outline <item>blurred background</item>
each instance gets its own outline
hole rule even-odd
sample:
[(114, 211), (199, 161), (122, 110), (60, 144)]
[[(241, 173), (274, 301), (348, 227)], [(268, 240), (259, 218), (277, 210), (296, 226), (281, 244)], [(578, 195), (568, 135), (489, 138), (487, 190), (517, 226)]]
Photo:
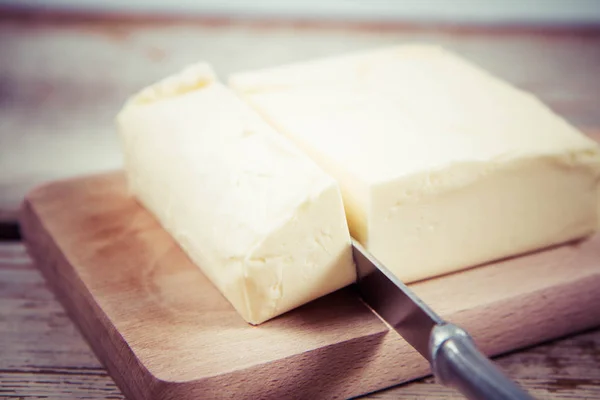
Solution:
[(598, 0), (457, 0), (453, 1), (437, 0), (400, 0), (314, 0), (292, 1), (268, 0), (174, 0), (170, 1), (152, 0), (133, 0), (129, 1), (111, 0), (98, 1), (90, 0), (2, 0), (0, 3), (25, 8), (41, 8), (66, 11), (155, 14), (176, 16), (191, 15), (230, 17), (276, 18), (301, 19), (372, 21), (386, 21), (470, 23), (558, 23), (562, 24), (579, 23), (593, 23), (600, 20), (600, 9)]
[(0, 224), (15, 224), (19, 204), (27, 191), (44, 181), (121, 168), (121, 155), (113, 124), (114, 117), (128, 96), (141, 88), (198, 60), (209, 61), (224, 80), (232, 72), (358, 50), (411, 42), (436, 43), (452, 50), (517, 86), (533, 92), (557, 112), (586, 132), (595, 132), (600, 125), (600, 0), (471, 0), (453, 1), (313, 0), (291, 1), (180, 0), (174, 1), (144, 0), (0, 0)]

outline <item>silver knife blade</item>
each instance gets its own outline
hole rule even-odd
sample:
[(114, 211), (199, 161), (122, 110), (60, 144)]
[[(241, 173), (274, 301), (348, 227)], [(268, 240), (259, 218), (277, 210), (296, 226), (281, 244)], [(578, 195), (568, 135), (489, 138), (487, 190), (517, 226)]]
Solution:
[(357, 283), (360, 294), (363, 299), (375, 312), (398, 332), (406, 341), (431, 363), (431, 354), (429, 350), (429, 343), (432, 329), (437, 325), (441, 325), (446, 322), (432, 310), (388, 269), (374, 258), (360, 243), (353, 239), (353, 255), (357, 270)]
[(534, 400), (531, 396), (516, 384), (489, 360), (477, 347), (467, 332), (455, 325), (446, 322), (432, 310), (388, 269), (378, 261), (357, 242), (353, 239), (353, 254), (358, 276), (357, 283), (359, 291), (364, 301), (430, 363), (434, 375), (440, 383), (457, 389), (469, 399), (504, 400)]

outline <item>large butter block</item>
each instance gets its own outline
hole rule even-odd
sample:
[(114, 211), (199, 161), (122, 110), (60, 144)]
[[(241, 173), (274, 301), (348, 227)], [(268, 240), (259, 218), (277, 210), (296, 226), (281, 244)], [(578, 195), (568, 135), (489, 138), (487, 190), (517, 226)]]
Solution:
[(278, 130), (292, 139), (340, 182), (351, 233), (403, 280), (410, 282), (586, 236), (596, 230), (599, 150), (596, 144), (581, 134), (533, 96), (509, 85), (443, 49), (431, 46), (408, 45), (238, 74), (231, 77), (229, 85), (236, 90)]
[(350, 248), (350, 238), (338, 184), (285, 137), (277, 133), (231, 91), (216, 81), (209, 65), (198, 64), (143, 90), (131, 98), (117, 117), (117, 123), (124, 150), (125, 166), (131, 191), (154, 216), (248, 322), (257, 324), (349, 284), (356, 279)]

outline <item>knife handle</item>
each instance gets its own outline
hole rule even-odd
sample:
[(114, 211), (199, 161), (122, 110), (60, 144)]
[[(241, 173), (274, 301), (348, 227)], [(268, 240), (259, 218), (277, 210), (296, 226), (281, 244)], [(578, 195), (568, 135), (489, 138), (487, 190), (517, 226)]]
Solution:
[(444, 385), (455, 388), (467, 398), (473, 400), (506, 400), (510, 399), (521, 400), (529, 400), (534, 399), (508, 377), (490, 360), (477, 348), (473, 340), (464, 330), (452, 324), (437, 325), (433, 328), (430, 339), (431, 365), (432, 371), (439, 382)]

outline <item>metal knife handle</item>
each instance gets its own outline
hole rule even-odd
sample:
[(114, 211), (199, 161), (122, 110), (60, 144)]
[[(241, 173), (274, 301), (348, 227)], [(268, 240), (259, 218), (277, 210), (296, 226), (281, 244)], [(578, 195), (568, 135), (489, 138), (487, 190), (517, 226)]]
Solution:
[(432, 371), (437, 379), (441, 384), (455, 388), (467, 398), (474, 400), (532, 400), (531, 396), (510, 379), (490, 360), (480, 352), (471, 338), (464, 330), (452, 324), (445, 324), (433, 327), (430, 339), (431, 363)]

